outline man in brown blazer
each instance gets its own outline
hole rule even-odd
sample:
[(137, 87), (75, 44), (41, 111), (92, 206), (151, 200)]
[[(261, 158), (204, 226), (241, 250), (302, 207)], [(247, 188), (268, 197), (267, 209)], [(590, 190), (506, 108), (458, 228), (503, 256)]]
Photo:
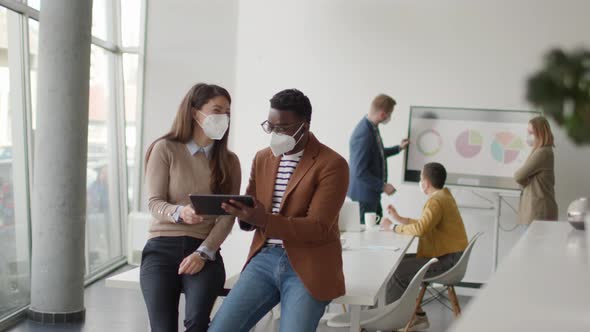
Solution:
[(339, 238), (338, 216), (348, 188), (348, 165), (344, 158), (323, 144), (310, 132), (311, 106), (308, 98), (298, 90), (290, 89), (279, 92), (270, 100), (271, 106), (267, 121), (262, 123), (263, 130), (271, 135), (270, 147), (258, 152), (253, 163), (247, 193), (257, 199), (253, 209), (234, 201), (223, 205), (224, 210), (239, 218), (242, 229), (256, 231), (251, 247), (248, 260), (238, 282), (233, 288), (212, 322), (209, 331), (248, 331), (269, 311), (280, 302), (281, 306), (280, 332), (292, 331), (303, 332), (316, 330), (318, 323), (330, 301), (344, 294), (345, 290), (342, 266), (342, 250)]

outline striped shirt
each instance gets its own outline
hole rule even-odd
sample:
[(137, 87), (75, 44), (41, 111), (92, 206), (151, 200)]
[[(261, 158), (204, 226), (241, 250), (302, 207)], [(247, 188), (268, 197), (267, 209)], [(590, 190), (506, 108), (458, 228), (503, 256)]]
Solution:
[[(272, 207), (272, 213), (277, 215), (280, 211), (281, 204), (289, 181), (297, 166), (303, 154), (303, 151), (298, 152), (298, 153), (290, 155), (283, 155), (280, 162), (275, 182), (273, 194)], [(281, 244), (284, 242), (282, 240), (274, 239), (268, 239), (266, 243), (277, 244)]]

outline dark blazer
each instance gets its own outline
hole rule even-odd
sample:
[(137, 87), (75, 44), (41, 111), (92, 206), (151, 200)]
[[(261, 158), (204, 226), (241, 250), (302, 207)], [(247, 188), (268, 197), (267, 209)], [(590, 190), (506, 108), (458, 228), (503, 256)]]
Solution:
[(349, 142), (350, 156), (350, 183), (347, 195), (354, 201), (370, 203), (380, 200), (380, 196), (383, 190), (383, 186), (387, 181), (387, 158), (400, 153), (400, 145), (384, 149), (383, 145), (378, 143), (377, 136), (379, 133), (377, 128), (364, 116), (363, 119), (358, 123), (353, 132)]
[[(267, 227), (257, 227), (249, 253), (248, 262), (261, 250), (268, 238), (281, 239), (293, 268), (306, 288), (315, 299), (322, 301), (331, 300), (345, 294), (345, 287), (342, 266), (342, 252), (338, 222), (339, 213), (345, 199), (348, 185), (347, 176), (349, 171), (346, 160), (337, 153), (321, 143), (311, 134), (301, 159), (288, 183), (278, 214), (272, 214), (272, 200), (276, 176), (281, 157), (275, 157), (269, 147), (257, 153), (253, 163), (248, 187), (245, 193), (256, 198), (265, 206), (267, 213), (263, 222)], [(248, 230), (255, 228), (240, 220), (241, 229)]]

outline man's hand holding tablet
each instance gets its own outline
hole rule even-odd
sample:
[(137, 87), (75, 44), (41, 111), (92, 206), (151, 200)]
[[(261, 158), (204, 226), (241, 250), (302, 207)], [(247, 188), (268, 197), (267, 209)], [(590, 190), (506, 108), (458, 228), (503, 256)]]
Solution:
[(236, 217), (240, 220), (255, 226), (265, 227), (267, 222), (266, 214), (266, 210), (263, 204), (256, 199), (254, 206), (249, 206), (239, 201), (231, 199), (226, 203), (222, 203), (222, 207), (227, 213)]

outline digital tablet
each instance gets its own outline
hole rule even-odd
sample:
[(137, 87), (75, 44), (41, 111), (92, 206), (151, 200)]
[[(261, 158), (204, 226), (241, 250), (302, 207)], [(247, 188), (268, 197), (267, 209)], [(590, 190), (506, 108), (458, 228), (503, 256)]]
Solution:
[(192, 203), (194, 209), (197, 215), (227, 215), (228, 213), (222, 209), (221, 204), (224, 203), (229, 203), (230, 199), (240, 202), (250, 207), (254, 207), (254, 200), (252, 196), (244, 195), (210, 195), (190, 194), (189, 196)]

